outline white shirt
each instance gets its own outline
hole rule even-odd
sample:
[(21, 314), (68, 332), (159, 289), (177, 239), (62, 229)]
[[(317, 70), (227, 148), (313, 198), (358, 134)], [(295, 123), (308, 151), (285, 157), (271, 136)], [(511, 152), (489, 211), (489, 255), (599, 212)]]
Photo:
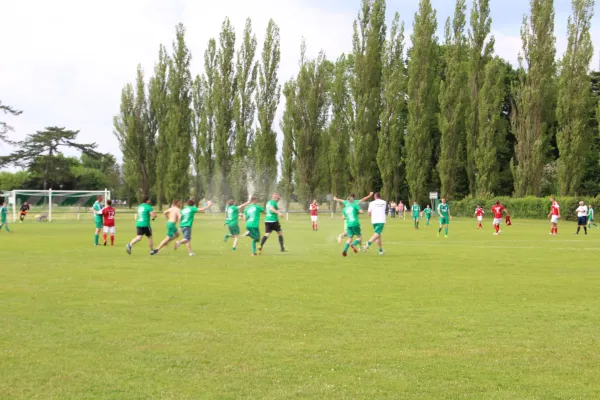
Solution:
[(588, 215), (588, 207), (584, 205), (585, 206), (579, 206), (576, 210), (577, 214), (578, 212), (578, 217), (584, 217)]
[(371, 216), (371, 220), (373, 224), (386, 223), (386, 205), (387, 205), (386, 201), (381, 199), (377, 199), (369, 203), (368, 210)]

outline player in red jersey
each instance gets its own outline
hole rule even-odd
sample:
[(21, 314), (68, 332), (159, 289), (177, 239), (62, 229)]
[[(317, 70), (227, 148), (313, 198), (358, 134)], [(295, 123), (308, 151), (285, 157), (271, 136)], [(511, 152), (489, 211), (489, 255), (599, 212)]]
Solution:
[(311, 217), (312, 225), (312, 230), (314, 231), (318, 231), (318, 209), (319, 207), (317, 203), (317, 200), (312, 200), (314, 201), (310, 204), (309, 209)]
[(505, 212), (508, 217), (509, 215), (508, 211), (505, 208), (500, 202), (501, 201), (496, 201), (495, 205), (492, 208), (492, 212), (494, 217), (493, 224), (495, 231), (494, 235), (499, 235), (501, 232), (500, 227), (500, 223), (501, 223), (503, 219), (503, 215)]
[(101, 214), (103, 217), (103, 234), (104, 246), (108, 245), (107, 244), (107, 233), (110, 233), (111, 246), (114, 246), (115, 224), (115, 210), (112, 206), (112, 201), (107, 199), (106, 206), (101, 210)]
[(482, 223), (483, 217), (485, 213), (483, 208), (479, 205), (478, 204), (475, 210), (474, 217), (476, 217), (478, 222), (478, 229), (483, 229)]
[(550, 235), (557, 235), (558, 233), (558, 229), (557, 225), (560, 218), (560, 208), (559, 204), (555, 201), (554, 197), (550, 197), (551, 205), (551, 210), (549, 214), (548, 213), (548, 218), (551, 218), (551, 228)]

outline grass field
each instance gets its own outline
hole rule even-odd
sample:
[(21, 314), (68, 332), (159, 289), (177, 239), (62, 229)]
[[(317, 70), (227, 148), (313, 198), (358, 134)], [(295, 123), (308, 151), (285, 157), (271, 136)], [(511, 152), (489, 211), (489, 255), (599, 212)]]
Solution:
[[(136, 246), (132, 256), (126, 256), (124, 245), (134, 234), (133, 221), (117, 222), (117, 247), (92, 247), (93, 229), (92, 223), (12, 224), (13, 234), (0, 233), (0, 399), (533, 399), (600, 399), (600, 229), (587, 236), (573, 236), (574, 224), (562, 223), (559, 237), (549, 237), (547, 221), (516, 221), (499, 237), (494, 237), (488, 218), (485, 231), (477, 231), (473, 220), (453, 220), (449, 239), (437, 238), (435, 226), (414, 231), (409, 221), (389, 220), (384, 233), (386, 255), (380, 256), (374, 251), (342, 258), (335, 238), (343, 223), (322, 216), (320, 232), (312, 233), (308, 216), (294, 216), (284, 224), (288, 253), (279, 253), (276, 238), (270, 239), (261, 257), (250, 257), (248, 238), (234, 252), (224, 242), (221, 215), (197, 217), (194, 234), (195, 258), (171, 249), (150, 258), (145, 240)], [(157, 239), (166, 232), (163, 222), (154, 224)], [(370, 225), (363, 221), (363, 232), (371, 233)]]

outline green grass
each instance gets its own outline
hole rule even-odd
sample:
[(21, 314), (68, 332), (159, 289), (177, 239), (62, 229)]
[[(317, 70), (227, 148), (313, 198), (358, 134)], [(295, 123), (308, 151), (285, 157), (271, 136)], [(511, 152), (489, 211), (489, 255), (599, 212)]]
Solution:
[[(93, 231), (92, 223), (12, 224), (13, 234), (0, 233), (0, 399), (529, 399), (600, 399), (600, 261), (600, 229), (587, 236), (573, 237), (574, 224), (562, 223), (559, 237), (549, 237), (547, 222), (514, 220), (501, 237), (493, 237), (489, 218), (483, 231), (477, 231), (473, 220), (454, 220), (448, 239), (437, 238), (435, 226), (414, 231), (409, 221), (389, 220), (384, 233), (386, 255), (378, 256), (376, 250), (342, 258), (335, 238), (342, 221), (321, 216), (321, 231), (311, 232), (309, 217), (296, 215), (283, 224), (290, 253), (279, 253), (276, 238), (269, 239), (262, 257), (250, 257), (248, 238), (233, 253), (223, 241), (222, 216), (201, 216), (196, 220), (194, 235), (195, 258), (170, 250), (150, 258), (145, 240), (135, 247), (132, 257), (125, 254), (124, 245), (135, 233), (129, 217), (118, 224), (116, 248), (92, 247)], [(166, 231), (163, 222), (154, 224), (157, 240)], [(371, 234), (370, 225), (363, 221), (363, 232)]]

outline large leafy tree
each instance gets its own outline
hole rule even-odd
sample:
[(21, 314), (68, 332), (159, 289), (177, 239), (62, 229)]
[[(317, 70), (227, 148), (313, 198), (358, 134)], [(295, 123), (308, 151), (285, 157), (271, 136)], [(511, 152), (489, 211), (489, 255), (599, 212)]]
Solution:
[[(21, 115), (22, 111), (18, 110), (13, 107), (8, 105), (2, 104), (2, 101), (0, 101), (0, 110), (3, 114), (7, 114), (15, 116)], [(13, 127), (4, 121), (0, 121), (0, 140), (7, 140), (7, 133), (13, 131)]]
[(296, 110), (296, 83), (294, 79), (290, 79), (284, 85), (283, 92), (285, 99), (283, 117), (280, 123), (280, 127), (283, 134), (283, 145), (281, 161), (282, 178), (279, 185), (285, 203), (289, 204), (294, 188), (295, 157), (294, 152), (294, 146)]
[(558, 85), (558, 99), (557, 116), (559, 127), (557, 134), (557, 144), (559, 152), (558, 167), (558, 179), (560, 194), (565, 195), (575, 195), (578, 191), (585, 172), (585, 165), (584, 160), (592, 139), (589, 126), (589, 104), (591, 100), (591, 96), (588, 73), (589, 66), (593, 53), (593, 46), (590, 33), (590, 27), (594, 4), (594, 0), (572, 0), (573, 13), (568, 22), (568, 43), (566, 51), (560, 63), (561, 70)]
[[(155, 177), (154, 191), (156, 195), (159, 206), (165, 201), (165, 196), (167, 173), (167, 168), (169, 161), (168, 122), (167, 116), (168, 108), (168, 90), (167, 85), (168, 71), (168, 67), (170, 60), (165, 47), (162, 44), (159, 49), (159, 57), (154, 70), (154, 76), (150, 79), (149, 86), (148, 113), (148, 118), (149, 128), (154, 135), (156, 142)], [(125, 172), (129, 166), (125, 164)]]

